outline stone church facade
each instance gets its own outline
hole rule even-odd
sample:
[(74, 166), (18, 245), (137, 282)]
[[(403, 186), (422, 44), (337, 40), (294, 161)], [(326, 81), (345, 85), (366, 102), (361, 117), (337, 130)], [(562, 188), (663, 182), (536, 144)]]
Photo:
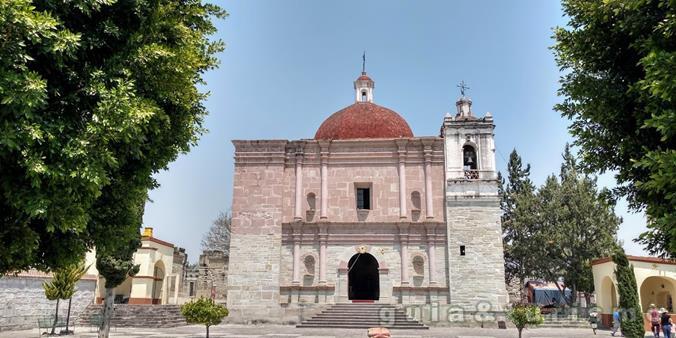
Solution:
[(355, 302), (372, 302), (407, 305), (436, 304), (472, 312), (482, 310), (501, 311), (507, 301), (504, 280), (503, 258), (493, 140), (493, 121), (491, 116), (475, 117), (471, 110), (471, 100), (463, 95), (457, 102), (458, 115), (444, 117), (441, 136), (414, 136), (407, 122), (396, 112), (373, 103), (374, 81), (364, 73), (354, 82), (355, 103), (329, 116), (318, 129), (313, 139), (287, 140), (236, 140), (231, 240), (227, 298), (232, 321), (294, 321), (300, 308), (320, 308), (328, 304)]

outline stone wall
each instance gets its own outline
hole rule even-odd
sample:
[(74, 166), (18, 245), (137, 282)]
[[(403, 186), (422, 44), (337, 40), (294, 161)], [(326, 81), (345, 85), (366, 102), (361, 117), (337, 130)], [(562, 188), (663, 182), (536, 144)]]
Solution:
[(286, 141), (276, 141), (232, 141), (235, 145), (235, 168), (233, 184), (232, 227), (228, 283), (227, 304), (230, 310), (230, 319), (234, 321), (270, 321), (281, 317), (281, 308), (279, 304), (279, 268), (281, 245), (282, 199), (289, 182), (285, 181), (284, 165)]
[[(448, 181), (447, 194), (448, 249), (449, 280), (451, 304), (467, 311), (500, 311), (504, 309), (508, 299), (504, 278), (504, 262), (499, 202), (497, 195), (497, 182), (493, 181)], [(461, 247), (464, 247), (464, 255), (461, 254)]]
[[(398, 230), (395, 224), (368, 225), (364, 224), (356, 225), (343, 224), (329, 229), (329, 244), (327, 248), (327, 285), (334, 287), (323, 291), (320, 287), (317, 291), (282, 293), (281, 303), (293, 303), (301, 300), (306, 303), (333, 303), (348, 302), (347, 293), (348, 281), (345, 270), (349, 261), (357, 252), (357, 248), (364, 245), (376, 259), (383, 270), (380, 275), (380, 303), (424, 303), (430, 301), (429, 264), (427, 254), (427, 246), (424, 235), (424, 230), (416, 228), (423, 226), (418, 224), (412, 226), (412, 239), (408, 246), (408, 258), (409, 284), (406, 290), (400, 290), (401, 282), (401, 246), (398, 240)], [(305, 233), (300, 248), (302, 285), (306, 287), (318, 286), (319, 265), (315, 263), (313, 271), (307, 271), (304, 257), (313, 256), (318, 263), (319, 248), (316, 239), (310, 234)], [(441, 293), (433, 291), (435, 300), (441, 303), (447, 303), (448, 293), (446, 287), (447, 275), (446, 260), (447, 250), (445, 239), (440, 236), (435, 245), (436, 263), (435, 286), (445, 289)], [(280, 274), (281, 286), (288, 286), (292, 285), (293, 247), (290, 237), (285, 234), (282, 248)], [(415, 257), (422, 258), (424, 265), (416, 269), (413, 263)], [(445, 226), (437, 231), (445, 234)]]
[[(37, 328), (37, 319), (44, 316), (53, 316), (57, 302), (47, 300), (42, 286), (43, 282), (48, 281), (49, 277), (11, 276), (1, 276), (0, 281), (0, 314), (0, 331)], [(71, 323), (74, 323), (77, 317), (89, 304), (93, 303), (96, 285), (96, 280), (84, 279), (77, 283), (77, 290), (72, 300), (71, 311)], [(66, 316), (68, 307), (68, 301), (61, 300), (59, 307), (59, 316)]]

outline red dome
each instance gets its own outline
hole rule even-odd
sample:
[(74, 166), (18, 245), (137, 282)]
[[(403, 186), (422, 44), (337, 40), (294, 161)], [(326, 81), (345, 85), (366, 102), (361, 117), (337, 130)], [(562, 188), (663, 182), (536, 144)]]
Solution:
[(413, 134), (407, 122), (397, 113), (387, 108), (368, 102), (358, 102), (333, 114), (324, 121), (315, 134), (315, 139), (347, 139), (370, 138), (390, 138), (413, 137)]

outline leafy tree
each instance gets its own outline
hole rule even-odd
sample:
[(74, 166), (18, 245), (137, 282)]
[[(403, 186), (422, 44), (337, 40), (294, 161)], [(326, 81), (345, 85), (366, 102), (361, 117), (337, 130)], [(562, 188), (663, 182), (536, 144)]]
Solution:
[(62, 296), (64, 297), (61, 299), (68, 299), (68, 306), (65, 331), (69, 335), (69, 329), (71, 309), (72, 298), (76, 291), (77, 282), (84, 276), (89, 268), (89, 266), (85, 266), (84, 259), (77, 264), (68, 266), (64, 270), (55, 272), (57, 273), (61, 273), (64, 275), (65, 283), (67, 286), (63, 291)]
[[(226, 15), (220, 8), (199, 1), (137, 0), (127, 1), (105, 0), (85, 0), (66, 3), (53, 0), (0, 2), (0, 163), (0, 212), (2, 224), (0, 228), (0, 272), (34, 268), (49, 270), (73, 263), (95, 244), (99, 229), (90, 225), (106, 223), (93, 221), (105, 187), (127, 179), (147, 189), (155, 185), (150, 175), (163, 168), (181, 152), (187, 151), (202, 131), (201, 123), (206, 111), (201, 103), (207, 95), (197, 90), (196, 85), (202, 82), (201, 74), (217, 64), (214, 54), (223, 49), (221, 41), (210, 41), (205, 37), (216, 31), (210, 19)], [(123, 191), (120, 187), (109, 191)]]
[(548, 280), (557, 281), (562, 277), (566, 286), (571, 289), (573, 298), (565, 300), (572, 305), (578, 290), (590, 294), (594, 291), (591, 264), (592, 259), (610, 255), (615, 249), (617, 240), (616, 234), (622, 219), (615, 215), (613, 202), (606, 190), (598, 190), (595, 179), (579, 173), (576, 160), (567, 145), (563, 154), (563, 163), (559, 177), (560, 181), (552, 174), (538, 192), (540, 221), (543, 231), (541, 246), (545, 251), (541, 258), (539, 273)]
[(585, 0), (562, 0), (563, 10), (570, 19), (567, 26), (555, 29), (556, 44), (553, 48), (558, 64), (564, 72), (559, 93), (566, 98), (554, 108), (572, 121), (569, 129), (580, 149), (584, 168), (590, 172), (617, 171), (615, 176), (620, 186), (615, 190), (615, 194), (626, 196), (633, 210), (646, 210), (649, 231), (638, 238), (651, 254), (676, 257), (676, 186), (676, 3), (668, 0), (589, 1)]
[(520, 298), (524, 299), (523, 287), (527, 278), (534, 276), (539, 261), (536, 252), (540, 244), (534, 239), (538, 234), (537, 201), (534, 190), (534, 186), (529, 177), (530, 173), (530, 165), (522, 166), (522, 159), (514, 149), (510, 155), (507, 168), (508, 172), (508, 179), (507, 183), (499, 174), (499, 193), (501, 200), (503, 238), (505, 262), (505, 277), (507, 284), (515, 279), (519, 281)]
[[(0, 164), (0, 248), (0, 273), (35, 268), (42, 270), (54, 269), (76, 263), (91, 244), (86, 231), (90, 208), (100, 193), (100, 187), (107, 182), (105, 170), (112, 160), (102, 149), (99, 140), (113, 138), (120, 133), (113, 128), (104, 128), (91, 119), (96, 101), (87, 88), (88, 76), (83, 75), (100, 65), (99, 54), (83, 59), (90, 51), (82, 47), (84, 41), (81, 33), (68, 27), (52, 11), (56, 6), (72, 7), (56, 1), (0, 1)], [(77, 6), (88, 6), (86, 1), (79, 1)]]
[(518, 331), (519, 338), (521, 338), (523, 329), (529, 326), (536, 326), (540, 325), (544, 323), (544, 318), (542, 315), (538, 306), (530, 304), (524, 304), (520, 303), (515, 305), (507, 311), (507, 316), (512, 322), (516, 327)]
[[(189, 150), (203, 131), (202, 122), (207, 112), (202, 103), (207, 96), (196, 87), (203, 83), (202, 74), (217, 65), (215, 54), (223, 49), (222, 42), (207, 39), (216, 31), (211, 19), (227, 15), (219, 7), (196, 0), (83, 0), (67, 2), (53, 0), (0, 2), (0, 194), (0, 212), (2, 223), (0, 227), (0, 273), (33, 267), (44, 270), (55, 269), (75, 262), (94, 246), (97, 251), (97, 266), (106, 280), (106, 286), (109, 290), (137, 271), (130, 260), (139, 243), (139, 230), (148, 189), (157, 187), (152, 175), (163, 169), (181, 153)], [(109, 317), (104, 315), (104, 327)]]
[(43, 283), (43, 290), (44, 288), (46, 298), (51, 301), (56, 300), (56, 306), (54, 318), (53, 323), (51, 330), (50, 335), (54, 335), (58, 318), (59, 303), (62, 298), (63, 293), (63, 289), (65, 288), (64, 282), (62, 278), (57, 278), (57, 275), (54, 275), (51, 281)]
[(53, 274), (52, 279), (48, 282), (44, 282), (43, 286), (47, 300), (56, 300), (56, 306), (55, 315), (52, 328), (50, 334), (55, 334), (55, 330), (58, 319), (58, 314), (59, 304), (61, 299), (67, 299), (69, 300), (66, 324), (66, 332), (68, 332), (68, 327), (70, 315), (71, 300), (76, 290), (76, 285), (77, 283), (87, 271), (88, 267), (86, 267), (84, 261), (81, 261), (76, 264), (70, 265), (55, 271)]
[[(136, 196), (132, 195), (133, 191), (125, 191), (125, 185), (122, 180), (120, 183), (107, 186), (100, 200), (99, 213), (92, 221), (94, 227), (101, 229), (97, 233), (102, 237), (97, 239), (97, 243), (102, 244), (96, 247), (96, 266), (99, 274), (105, 278), (105, 293), (102, 319), (99, 330), (99, 338), (108, 337), (111, 319), (113, 314), (114, 288), (122, 283), (129, 277), (135, 276), (139, 271), (139, 266), (133, 263), (133, 255), (141, 244), (139, 229), (142, 216), (144, 202), (147, 195), (146, 191), (140, 187), (136, 187)], [(115, 238), (114, 242), (105, 238)]]
[(216, 304), (212, 299), (201, 297), (199, 299), (193, 300), (185, 304), (181, 308), (181, 314), (185, 317), (187, 322), (191, 324), (204, 324), (206, 327), (206, 337), (209, 338), (209, 330), (210, 326), (220, 324), (223, 318), (227, 316), (229, 313), (226, 307), (220, 304)]
[(230, 241), (231, 233), (231, 222), (232, 218), (230, 214), (221, 212), (213, 222), (208, 232), (202, 240), (202, 250), (215, 250), (223, 252), (227, 257), (229, 254)]
[(644, 337), (645, 331), (643, 324), (643, 318), (641, 309), (638, 300), (638, 290), (633, 268), (630, 264), (622, 248), (616, 250), (612, 258), (616, 266), (615, 272), (619, 297), (619, 306), (622, 312), (621, 329), (624, 336), (631, 338), (640, 338)]

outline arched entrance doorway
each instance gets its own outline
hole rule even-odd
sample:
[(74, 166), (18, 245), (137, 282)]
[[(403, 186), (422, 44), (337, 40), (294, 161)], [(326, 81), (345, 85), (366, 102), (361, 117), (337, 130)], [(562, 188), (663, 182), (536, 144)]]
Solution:
[(664, 308), (669, 312), (673, 312), (673, 298), (676, 294), (676, 281), (668, 277), (656, 276), (651, 276), (644, 280), (640, 287), (641, 304), (644, 312), (648, 311), (650, 304), (654, 304), (658, 308)]
[(153, 279), (152, 302), (154, 304), (162, 304), (163, 298), (163, 293), (164, 271), (164, 264), (159, 260), (154, 267)]
[(379, 300), (379, 265), (375, 257), (368, 253), (357, 253), (349, 260), (348, 267), (348, 300)]

